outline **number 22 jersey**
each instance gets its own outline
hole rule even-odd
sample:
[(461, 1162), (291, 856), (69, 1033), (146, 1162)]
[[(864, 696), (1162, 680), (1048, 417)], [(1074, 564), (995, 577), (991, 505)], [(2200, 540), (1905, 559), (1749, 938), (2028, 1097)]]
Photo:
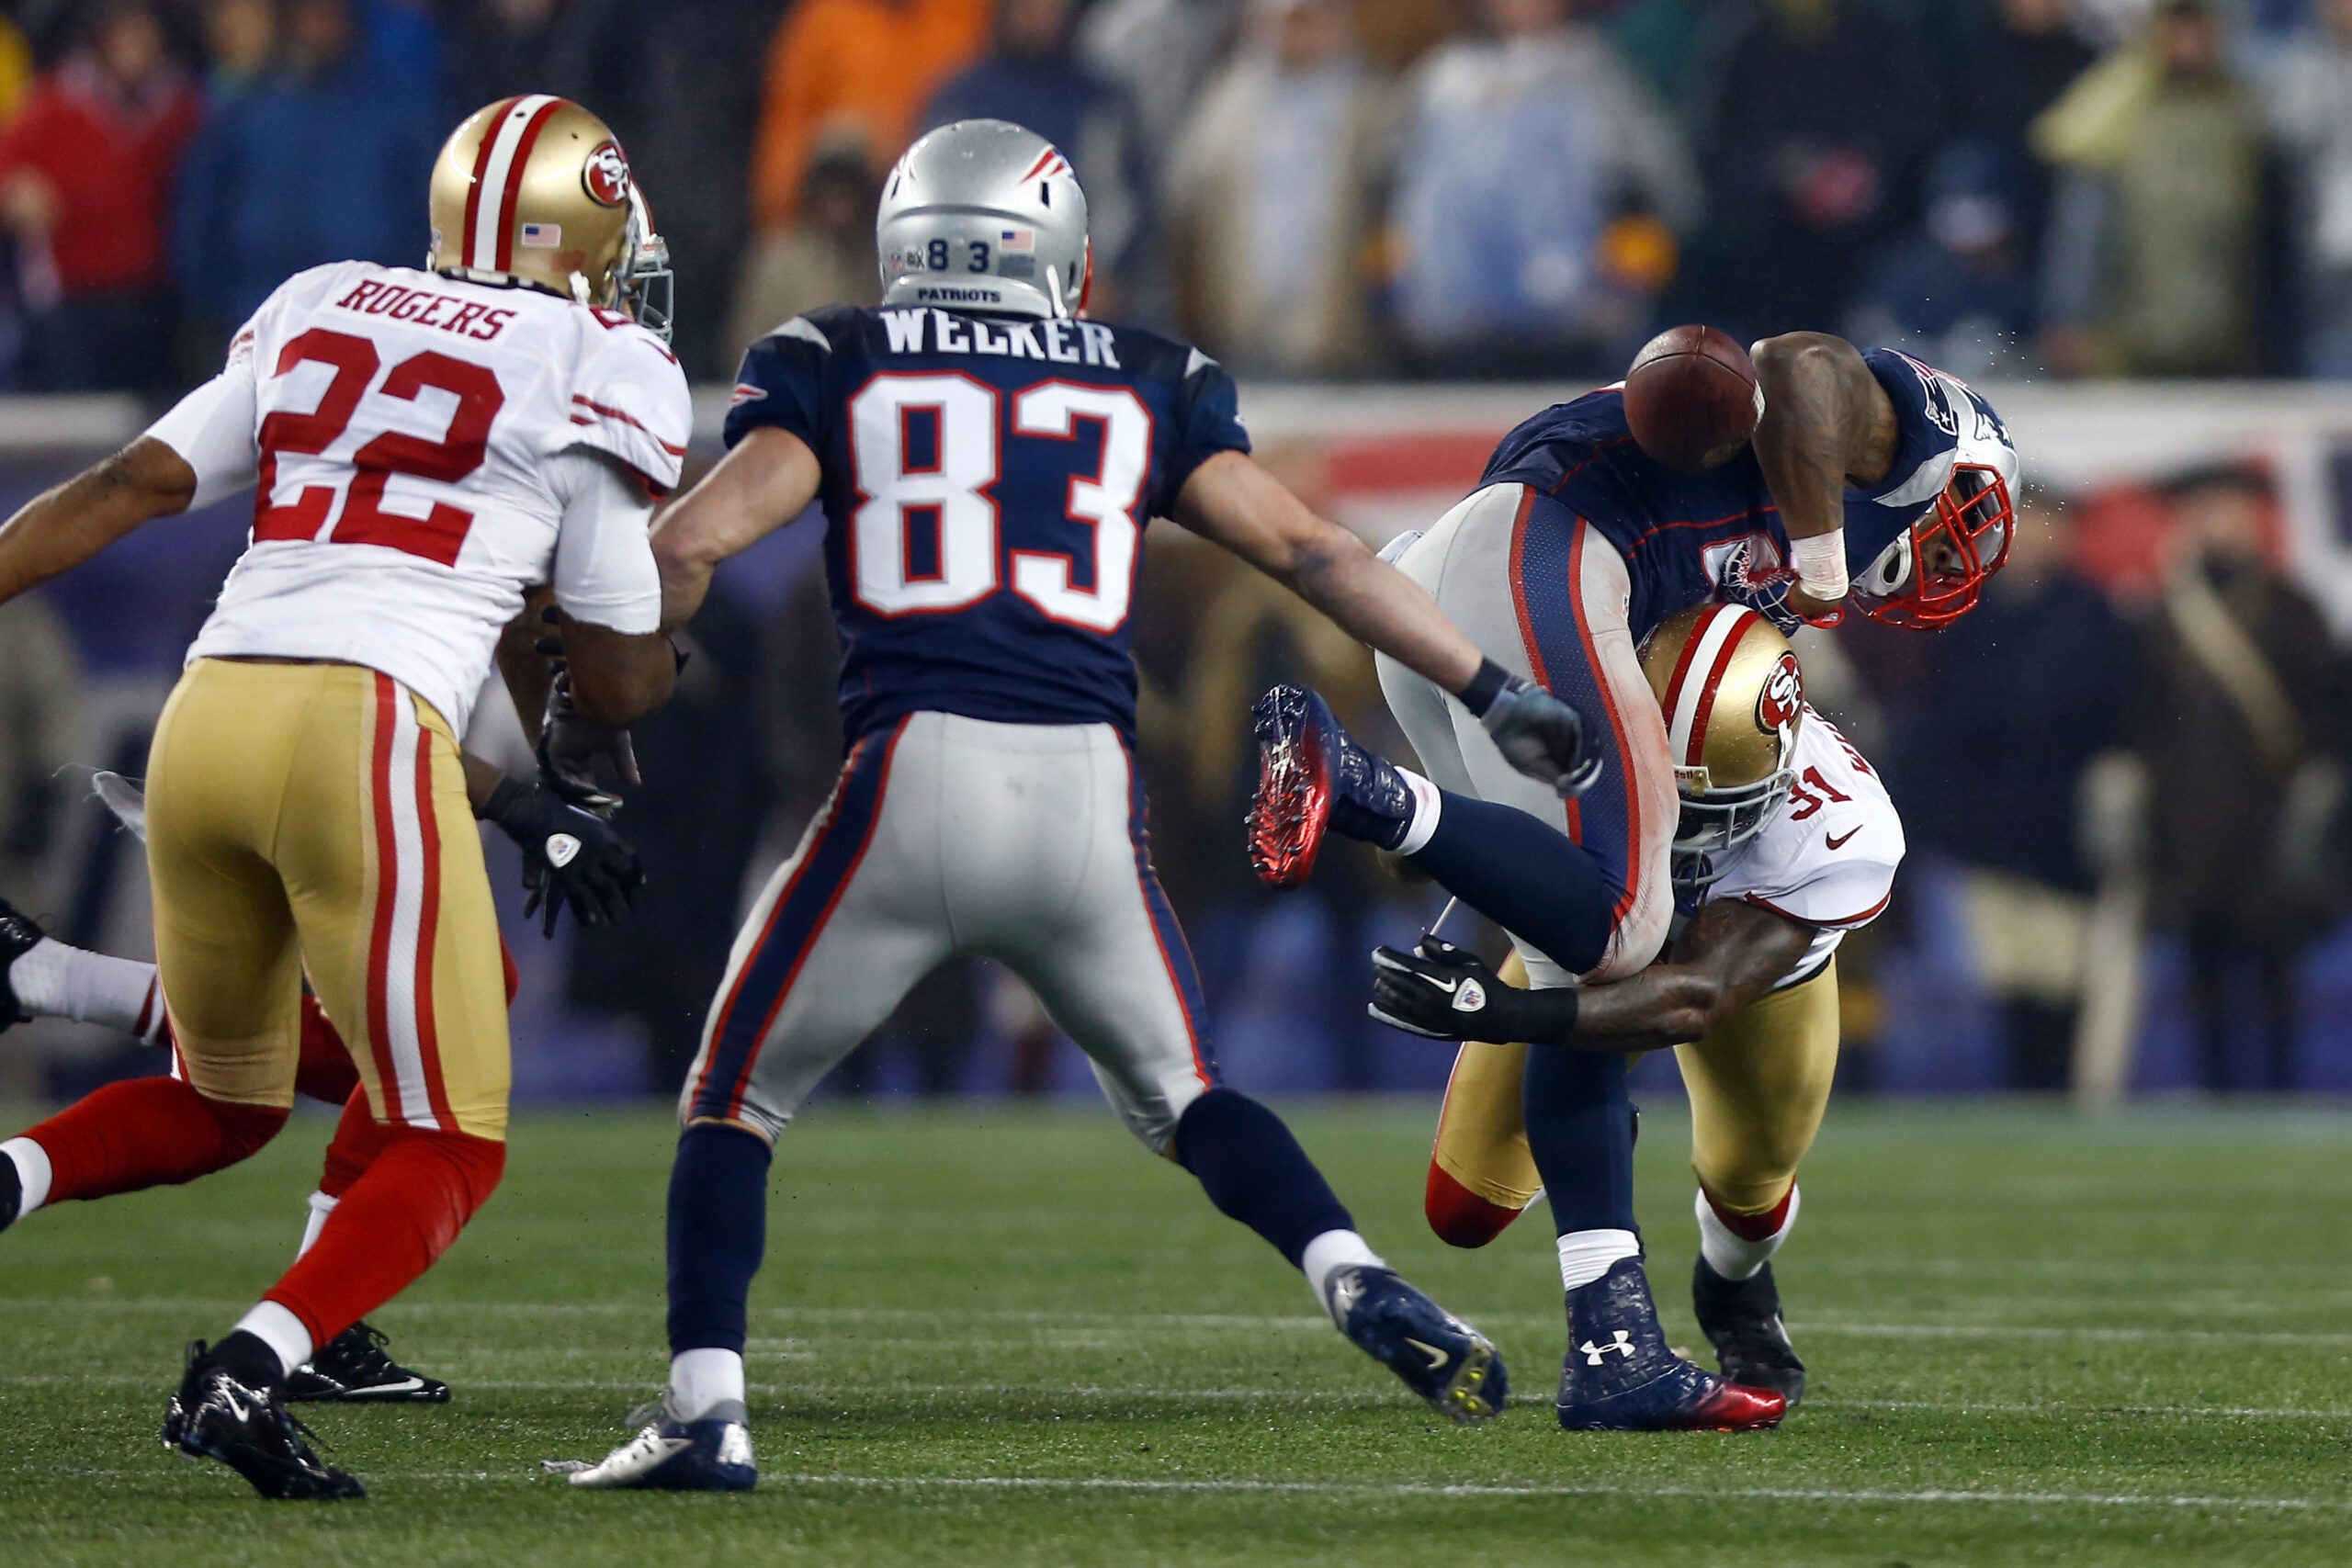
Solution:
[(841, 645), (840, 698), (850, 739), (914, 711), (942, 711), (999, 723), (1110, 724), (1132, 738), (1136, 698), (1131, 611), (1146, 523), (1170, 514), (1193, 470), (1219, 451), (1249, 451), (1231, 378), (1199, 351), (1132, 327), (921, 308), (835, 307), (792, 319), (746, 354), (724, 432), (730, 448), (763, 425), (795, 434), (820, 458), (827, 578)]
[(365, 263), (338, 263), (298, 274), (275, 291), (234, 340), (222, 373), (191, 394), (147, 433), (184, 457), (198, 475), (198, 506), (256, 487), (252, 539), (188, 655), (311, 659), (356, 664), (388, 674), (427, 700), (462, 736), (503, 628), (521, 611), (527, 590), (552, 581), (558, 604), (573, 616), (630, 634), (658, 629), (661, 593), (645, 527), (653, 495), (675, 487), (691, 427), (691, 403), (682, 370), (661, 340), (621, 313), (582, 306), (549, 293)]

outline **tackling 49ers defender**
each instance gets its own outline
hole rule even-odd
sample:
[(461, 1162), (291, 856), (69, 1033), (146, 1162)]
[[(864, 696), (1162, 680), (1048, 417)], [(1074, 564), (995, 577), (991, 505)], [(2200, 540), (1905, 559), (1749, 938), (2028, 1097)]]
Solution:
[[(1765, 406), (1752, 440), (1700, 472), (1675, 469), (1645, 456), (1629, 433), (1621, 389), (1608, 388), (1534, 415), (1498, 446), (1480, 488), (1397, 554), (1398, 565), (1494, 658), (1575, 703), (1609, 759), (1599, 782), (1565, 805), (1490, 764), (1482, 748), (1467, 745), (1442, 694), (1390, 659), (1378, 660), (1383, 691), (1429, 776), (1396, 770), (1352, 747), (1312, 694), (1277, 688), (1257, 710), (1262, 772), (1251, 837), (1262, 877), (1285, 886), (1310, 866), (1326, 828), (1391, 849), (1471, 905), (1503, 919), (1533, 981), (1547, 987), (1620, 979), (1646, 966), (1664, 944), (1673, 907), (1668, 864), (1679, 810), (1668, 730), (1635, 650), (1665, 618), (1713, 597), (1750, 604), (1792, 627), (1795, 575), (1785, 567), (1791, 533), (1841, 540), (1857, 612), (1893, 624), (1928, 629), (1965, 613), (2007, 552), (2018, 456), (1991, 405), (1957, 379), (1900, 354), (1802, 333), (1767, 341), (1754, 354)], [(1526, 1060), (1525, 1127), (1556, 1226), (1562, 1279), (1572, 1317), (1587, 1291), (1610, 1292), (1632, 1342), (1658, 1345), (1633, 1212), (1633, 1113), (1622, 1053), (1536, 1052)], [(1687, 1364), (1649, 1384), (1651, 1408), (1611, 1416), (1645, 1426), (1722, 1424), (1721, 1383)], [(1598, 1418), (1564, 1404), (1568, 1425)]]
[(62, 572), (147, 522), (256, 486), (253, 532), (158, 726), (149, 761), (147, 821), (160, 977), (187, 1077), (117, 1083), (0, 1148), (0, 1224), (29, 1206), (189, 1179), (246, 1157), (283, 1125), (296, 1085), (304, 977), (351, 1050), (385, 1141), (304, 1256), (217, 1346), (197, 1345), (165, 1416), (165, 1443), (233, 1466), (266, 1497), (350, 1498), (364, 1489), (312, 1453), (279, 1403), (290, 1370), (430, 1267), (494, 1187), (503, 1168), (509, 1070), (501, 945), (457, 745), (499, 638), (536, 584), (552, 583), (574, 703), (589, 720), (625, 725), (666, 700), (675, 677), (647, 533), (652, 493), (675, 484), (690, 417), (684, 381), (662, 340), (633, 317), (667, 268), (618, 145), (597, 118), (562, 99), (533, 95), (478, 110), (446, 143), (432, 178), (430, 270), (338, 263), (289, 278), (235, 337), (224, 370), (122, 452), (27, 506), (0, 533), (0, 601)]
[[(1804, 703), (1801, 671), (1784, 638), (1750, 611), (1714, 604), (1668, 620), (1644, 649), (1643, 668), (1668, 719), (1681, 806), (1672, 863), (1679, 928), (1666, 957), (1631, 978), (1592, 987), (1524, 990), (1515, 957), (1498, 977), (1472, 953), (1430, 938), (1414, 955), (1384, 947), (1375, 953), (1374, 1017), (1417, 1033), (1463, 1041), (1441, 1117), (1426, 1190), (1430, 1225), (1453, 1246), (1484, 1246), (1532, 1202), (1543, 1182), (1529, 1154), (1521, 1104), (1526, 1044), (1618, 1053), (1674, 1046), (1691, 1107), (1701, 1252), (1693, 1275), (1694, 1309), (1728, 1379), (1799, 1401), (1805, 1373), (1784, 1328), (1770, 1262), (1797, 1216), (1796, 1169), (1816, 1133), (1834, 1076), (1839, 1037), (1835, 949), (1884, 909), (1905, 846), (1900, 820), (1876, 773), (1834, 727)], [(1611, 1337), (1580, 1333), (1566, 1371), (1580, 1384), (1608, 1383), (1633, 1357), (1581, 1351)], [(1583, 1388), (1565, 1391), (1563, 1404), (1605, 1417), (1610, 1405)]]
[(699, 605), (715, 565), (823, 501), (827, 571), (844, 654), (840, 690), (851, 749), (833, 797), (763, 894), (739, 938), (686, 1086), (670, 1196), (670, 1384), (664, 1410), (574, 1484), (736, 1489), (754, 1484), (741, 1365), (749, 1287), (762, 1257), (771, 1145), (810, 1090), (934, 966), (957, 952), (990, 954), (1020, 973), (1092, 1061), (1104, 1090), (1138, 1140), (1193, 1172), (1219, 1209), (1257, 1231), (1301, 1269), (1340, 1329), (1453, 1419), (1483, 1419), (1501, 1406), (1505, 1370), (1487, 1341), (1387, 1269), (1279, 1119), (1217, 1080), (1191, 958), (1150, 864), (1132, 746), (1136, 689), (1130, 614), (1147, 521), (1170, 515), (1294, 588), (1348, 630), (1400, 659), (1549, 792), (1572, 768), (1581, 735), (1562, 705), (1486, 660), (1423, 594), (1343, 530), (1312, 513), (1249, 458), (1232, 380), (1205, 355), (1145, 332), (1080, 321), (1089, 273), (1086, 199), (1063, 156), (1036, 134), (999, 120), (948, 125), (918, 141), (888, 177), (876, 224), (886, 295), (879, 310), (830, 308), (788, 321), (747, 355), (727, 430), (730, 455), (665, 517), (655, 540), (671, 626)]

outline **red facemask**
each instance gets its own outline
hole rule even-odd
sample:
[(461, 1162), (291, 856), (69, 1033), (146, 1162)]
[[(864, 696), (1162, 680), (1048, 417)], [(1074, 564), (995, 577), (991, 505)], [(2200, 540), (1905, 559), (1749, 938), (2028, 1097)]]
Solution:
[[(1939, 630), (1976, 605), (1984, 582), (2006, 563), (2016, 525), (2012, 499), (2006, 478), (1989, 464), (1960, 463), (1929, 510), (1911, 526), (1912, 583), (1902, 592), (1882, 599), (1857, 595), (1857, 606), (1868, 619), (1909, 629)], [(1939, 570), (1929, 572), (1927, 565), (1932, 555), (1939, 560)]]

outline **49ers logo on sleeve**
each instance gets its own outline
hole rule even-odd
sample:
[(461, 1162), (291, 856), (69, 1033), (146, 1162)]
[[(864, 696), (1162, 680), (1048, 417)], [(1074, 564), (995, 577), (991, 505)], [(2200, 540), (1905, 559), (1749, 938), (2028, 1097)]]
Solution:
[(627, 204), (632, 175), (624, 153), (616, 142), (607, 140), (592, 151), (586, 160), (582, 174), (583, 186), (592, 199), (607, 208), (619, 208)]
[(1771, 732), (1781, 731), (1795, 721), (1804, 700), (1800, 665), (1792, 652), (1784, 651), (1761, 684), (1758, 700), (1757, 714), (1759, 728)]

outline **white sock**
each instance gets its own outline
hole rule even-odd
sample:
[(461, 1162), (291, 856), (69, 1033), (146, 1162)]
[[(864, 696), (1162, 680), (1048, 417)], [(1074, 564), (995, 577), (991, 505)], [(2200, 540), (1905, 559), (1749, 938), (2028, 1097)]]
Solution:
[(1405, 836), (1394, 852), (1400, 855), (1410, 855), (1426, 847), (1437, 829), (1442, 811), (1442, 797), (1438, 786), (1426, 778), (1408, 769), (1397, 767), (1396, 771), (1412, 791), (1416, 803), (1413, 816)]
[(746, 1402), (745, 1372), (742, 1358), (739, 1352), (718, 1348), (695, 1348), (674, 1355), (669, 1382), (673, 1415), (682, 1422), (701, 1419), (718, 1404), (729, 1402), (741, 1404)]
[(46, 939), (16, 959), (8, 971), (9, 982), (24, 1010), (36, 1016), (60, 1017), (112, 1028), (153, 1044), (159, 1039), (164, 1016), (153, 964), (108, 956)]
[(1556, 1239), (1563, 1287), (1571, 1292), (1601, 1278), (1616, 1261), (1639, 1255), (1639, 1241), (1634, 1231), (1622, 1229), (1593, 1229), (1563, 1234)]
[(52, 1181), (52, 1166), (44, 1149), (33, 1140), (20, 1136), (0, 1143), (0, 1156), (8, 1157), (17, 1168), (20, 1190), (17, 1215), (19, 1219), (45, 1204)]
[(339, 1202), (339, 1199), (326, 1195), (323, 1191), (314, 1191), (308, 1200), (309, 1212), (303, 1234), (296, 1255), (298, 1261), (313, 1247), (329, 1217)]
[(1789, 1195), (1787, 1211), (1779, 1228), (1761, 1241), (1750, 1241), (1733, 1231), (1717, 1213), (1702, 1188), (1696, 1194), (1695, 1210), (1699, 1223), (1702, 1258), (1719, 1276), (1734, 1281), (1749, 1279), (1776, 1254), (1794, 1223), (1801, 1204), (1801, 1190), (1792, 1185)]
[(286, 1307), (265, 1299), (236, 1323), (235, 1329), (250, 1333), (270, 1346), (281, 1360), (281, 1377), (309, 1361), (315, 1347), (309, 1332), (299, 1318)]
[(1328, 1314), (1330, 1310), (1328, 1287), (1331, 1276), (1341, 1268), (1355, 1266), (1386, 1267), (1384, 1259), (1373, 1250), (1358, 1233), (1346, 1229), (1334, 1229), (1318, 1235), (1307, 1244), (1302, 1255), (1301, 1268), (1317, 1303)]

